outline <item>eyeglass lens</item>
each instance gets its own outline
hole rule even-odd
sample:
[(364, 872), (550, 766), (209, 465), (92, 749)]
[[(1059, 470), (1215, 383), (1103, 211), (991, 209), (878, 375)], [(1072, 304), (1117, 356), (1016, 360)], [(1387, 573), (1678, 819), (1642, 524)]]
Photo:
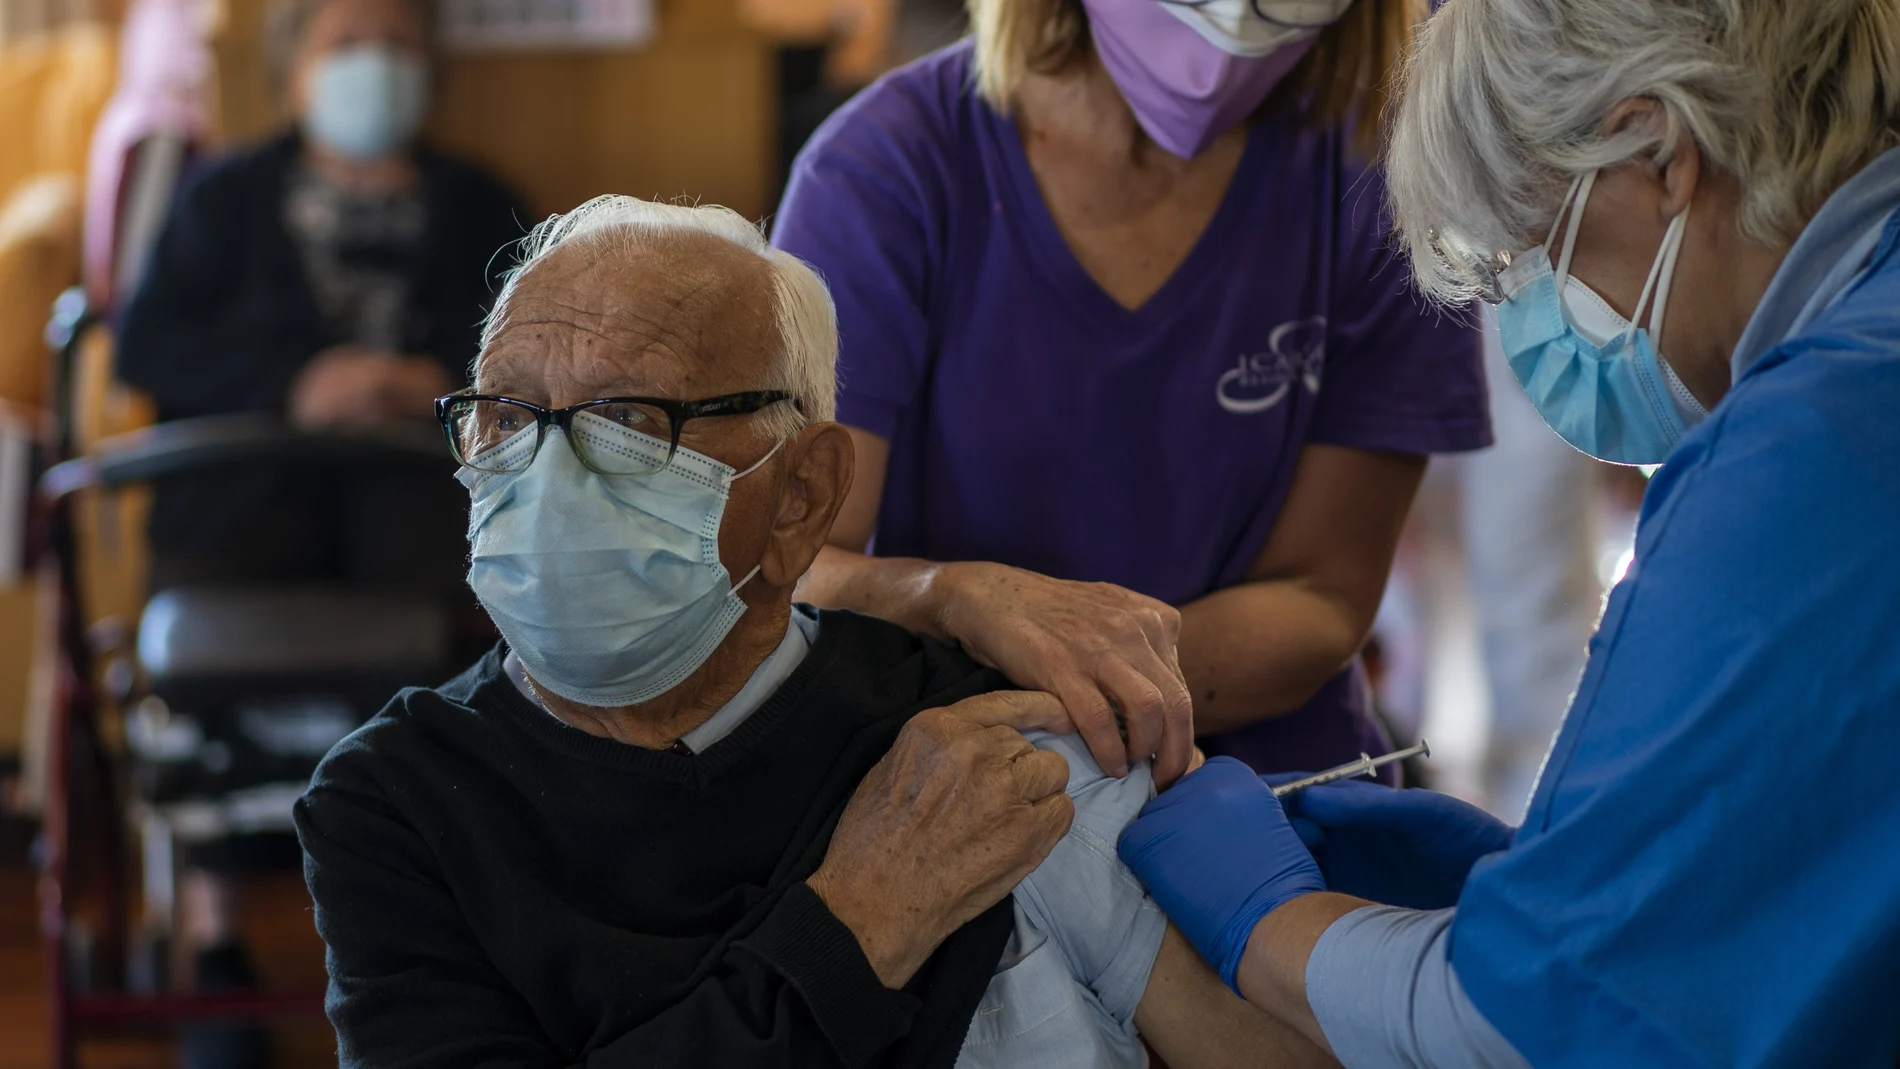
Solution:
[[(622, 401), (591, 406), (573, 414), (568, 444), (585, 466), (600, 473), (634, 475), (650, 473), (665, 467), (672, 457), (672, 424), (666, 412), (654, 406)], [(522, 472), (533, 462), (537, 449), (501, 449), (524, 431), (533, 432), (538, 424), (537, 413), (523, 404), (486, 399), (462, 399), (449, 406), (456, 461), (476, 470), (494, 473)]]

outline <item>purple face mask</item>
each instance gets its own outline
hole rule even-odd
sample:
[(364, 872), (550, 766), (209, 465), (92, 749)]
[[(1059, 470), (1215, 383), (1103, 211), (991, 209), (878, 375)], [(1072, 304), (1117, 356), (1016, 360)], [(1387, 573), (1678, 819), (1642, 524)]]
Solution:
[(1217, 138), (1247, 117), (1309, 51), (1317, 37), (1316, 29), (1266, 55), (1249, 56), (1230, 54), (1154, 0), (1084, 0), (1097, 53), (1143, 129), (1163, 149), (1184, 159), (1195, 157)]

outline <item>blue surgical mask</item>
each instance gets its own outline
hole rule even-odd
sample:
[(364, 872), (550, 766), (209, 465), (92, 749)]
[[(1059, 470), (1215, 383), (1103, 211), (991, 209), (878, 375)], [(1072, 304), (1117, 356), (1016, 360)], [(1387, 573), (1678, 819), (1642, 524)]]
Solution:
[(1497, 310), (1500, 339), (1512, 369), (1547, 424), (1576, 449), (1599, 459), (1618, 464), (1658, 464), (1664, 460), (1689, 428), (1705, 418), (1706, 411), (1659, 356), (1656, 346), (1687, 222), (1687, 209), (1672, 220), (1634, 313), (1638, 322), (1648, 307), (1652, 309), (1648, 330), (1621, 316), (1603, 298), (1568, 272), (1580, 222), (1596, 175), (1581, 177), (1565, 200), (1570, 217), (1559, 262), (1552, 268), (1549, 243), (1518, 258), (1497, 278), (1505, 299)]
[(362, 44), (339, 49), (319, 58), (312, 73), (303, 125), (306, 135), (342, 157), (359, 161), (374, 160), (404, 147), (420, 129), (428, 108), (428, 72), (423, 60), (411, 52), (384, 44)]
[[(583, 466), (558, 429), (553, 427), (529, 468), (513, 474), (490, 474), (464, 467), (457, 476), (471, 492), (469, 584), (537, 686), (571, 701), (600, 708), (639, 704), (665, 693), (697, 671), (744, 613), (745, 605), (718, 556), (718, 535), (731, 484), (765, 463), (783, 443), (744, 472), (682, 447), (666, 467), (645, 476), (601, 475)], [(593, 446), (664, 458), (669, 443), (584, 412), (573, 417), (573, 434), (598, 437)], [(495, 447), (496, 466), (507, 464), (509, 452), (535, 449), (534, 427)], [(739, 587), (759, 572), (756, 566)]]

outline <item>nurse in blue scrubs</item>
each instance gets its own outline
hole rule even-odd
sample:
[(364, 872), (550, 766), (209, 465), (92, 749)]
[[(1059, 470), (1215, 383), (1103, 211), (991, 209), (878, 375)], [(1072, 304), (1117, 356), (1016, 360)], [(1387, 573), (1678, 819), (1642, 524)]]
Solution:
[(1513, 369), (1549, 423), (1578, 449), (1612, 462), (1661, 465), (1645, 501), (1633, 568), (1610, 597), (1587, 669), (1520, 829), (1441, 795), (1351, 782), (1278, 799), (1242, 765), (1217, 759), (1156, 799), (1122, 837), (1119, 851), (1212, 965), (1244, 996), (1326, 1046), (1348, 1067), (1879, 1066), (1900, 1060), (1900, 607), (1900, 0), (1450, 0), (1423, 32), (1389, 148), (1391, 202), (1421, 288), (1440, 301), (1493, 300)]

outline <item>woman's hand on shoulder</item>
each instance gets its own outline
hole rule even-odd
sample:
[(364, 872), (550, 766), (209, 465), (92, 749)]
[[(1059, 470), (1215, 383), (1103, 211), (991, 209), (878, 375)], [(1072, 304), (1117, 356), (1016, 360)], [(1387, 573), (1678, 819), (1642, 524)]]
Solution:
[(1132, 761), (1153, 756), (1156, 782), (1164, 787), (1186, 771), (1192, 748), (1194, 708), (1177, 656), (1181, 614), (1171, 605), (1115, 585), (1062, 580), (1003, 565), (974, 562), (942, 565), (937, 577), (942, 631), (960, 642), (973, 659), (1004, 672), (1017, 686), (1056, 694), (1102, 770), (1114, 776), (1125, 775)]

